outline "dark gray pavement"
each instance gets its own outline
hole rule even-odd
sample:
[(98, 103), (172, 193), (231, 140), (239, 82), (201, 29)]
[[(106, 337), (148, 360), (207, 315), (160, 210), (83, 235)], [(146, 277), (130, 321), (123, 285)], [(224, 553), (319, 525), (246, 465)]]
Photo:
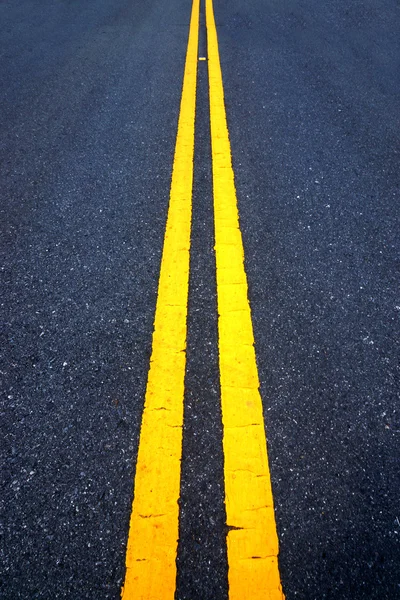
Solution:
[[(66, 0), (6, 0), (0, 3), (0, 177), (2, 248), (2, 395), (1, 562), (0, 595), (1, 599), (117, 599), (124, 572), (124, 557), (138, 438), (147, 371), (190, 12), (190, 1)], [(281, 551), (281, 573), (287, 600), (393, 600), (400, 597), (400, 410), (399, 395), (400, 7), (395, 0), (344, 2), (214, 0), (261, 382)], [(185, 433), (183, 457), (177, 600), (227, 600), (215, 299), (206, 62), (199, 62), (199, 72)], [(206, 51), (202, 26), (201, 53)]]
[(62, 2), (48, 0), (44, 2), (0, 2), (1, 83), (0, 102), (1, 217), (5, 258), (2, 284), (4, 333), (3, 352), (3, 455), (2, 476), (3, 530), (0, 598), (53, 598), (82, 599), (118, 598), (124, 570), (124, 556), (132, 494), (135, 457), (151, 343), (151, 335), (168, 198), (190, 12), (188, 3), (114, 1)]
[(399, 380), (400, 136), (400, 8), (397, 2), (297, 1), (244, 3), (240, 0), (219, 1), (216, 8), (228, 116), (254, 322), (281, 547), (281, 572), (288, 599), (372, 600), (400, 598), (400, 425)]

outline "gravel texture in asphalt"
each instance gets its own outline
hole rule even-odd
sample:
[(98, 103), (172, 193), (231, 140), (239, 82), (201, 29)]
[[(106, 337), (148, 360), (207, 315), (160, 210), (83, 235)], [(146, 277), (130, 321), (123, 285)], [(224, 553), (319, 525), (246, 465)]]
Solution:
[[(138, 440), (147, 374), (191, 6), (189, 0), (149, 1), (4, 0), (0, 5), (0, 139), (2, 363), (1, 599), (117, 600), (122, 582)], [(316, 1), (214, 0), (233, 158), (264, 409), (280, 546), (280, 567), (286, 600), (393, 600), (400, 597), (399, 231), (400, 7), (395, 0)], [(177, 592), (177, 600), (227, 600), (222, 439), (219, 390), (207, 61), (200, 61), (198, 75), (195, 173)], [(204, 19), (202, 15), (199, 55), (206, 56)]]

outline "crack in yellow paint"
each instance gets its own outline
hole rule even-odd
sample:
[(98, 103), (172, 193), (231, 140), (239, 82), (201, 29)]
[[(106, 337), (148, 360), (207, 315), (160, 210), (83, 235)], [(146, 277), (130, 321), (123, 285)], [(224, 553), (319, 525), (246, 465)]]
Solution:
[(171, 186), (169, 207), (161, 266), (150, 363), (140, 437), (126, 557), (126, 574), (122, 594), (123, 600), (173, 600), (176, 586), (176, 562), (178, 531), (178, 502), (180, 491), (180, 471), (182, 447), (183, 406), (186, 351), (187, 313), (193, 172), (195, 115), (199, 16), (199, 0), (194, 0), (192, 8)]
[(222, 77), (212, 0), (206, 0), (206, 13), (212, 154), (218, 308), (219, 350), (222, 414), (224, 430), (223, 440), (225, 484), (225, 502), (228, 523), (235, 523), (235, 527), (229, 526), (227, 535), (229, 600), (282, 600), (284, 596), (281, 585), (277, 559), (278, 545), (261, 399), (259, 389), (251, 314), (248, 298), (242, 239), (240, 229), (230, 145), (226, 117)]
[[(247, 283), (224, 101), (224, 96), (212, 0), (206, 0), (206, 12), (210, 100), (216, 251), (221, 399), (224, 430), (223, 444), (227, 522), (236, 524), (227, 526), (229, 600), (283, 600), (277, 559), (278, 546), (254, 343), (251, 315), (247, 294)], [(193, 2), (170, 195), (170, 201), (160, 273), (152, 349), (140, 437), (126, 559), (126, 575), (122, 595), (123, 600), (173, 600), (175, 594), (178, 527), (178, 506), (182, 441), (184, 383), (185, 370), (190, 239), (199, 15), (199, 0)]]

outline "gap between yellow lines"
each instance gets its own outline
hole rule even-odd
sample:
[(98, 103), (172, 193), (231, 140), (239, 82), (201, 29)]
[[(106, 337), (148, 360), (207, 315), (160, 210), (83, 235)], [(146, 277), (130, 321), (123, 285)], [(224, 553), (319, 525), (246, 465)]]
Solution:
[(122, 596), (123, 600), (173, 600), (176, 586), (176, 562), (178, 531), (178, 501), (180, 493), (180, 471), (182, 448), (183, 405), (186, 356), (187, 313), (193, 172), (194, 139), (198, 46), (199, 0), (194, 0), (191, 17), (171, 186), (169, 207), (162, 258), (152, 344), (152, 350), (141, 429), (134, 487), (134, 497), (130, 522), (126, 559), (126, 573)]
[(228, 531), (227, 540), (229, 600), (283, 600), (283, 595), (278, 567), (278, 546), (261, 398), (259, 388), (250, 305), (248, 299), (243, 246), (240, 228), (225, 108), (222, 77), (212, 0), (206, 0), (206, 13), (213, 182), (218, 310), (219, 352), (223, 433), (225, 496)]

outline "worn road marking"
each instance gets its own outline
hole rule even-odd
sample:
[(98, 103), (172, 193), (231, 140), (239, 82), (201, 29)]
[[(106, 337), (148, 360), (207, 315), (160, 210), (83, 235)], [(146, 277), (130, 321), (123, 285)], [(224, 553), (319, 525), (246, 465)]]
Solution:
[(122, 596), (123, 600), (173, 600), (176, 586), (176, 560), (178, 533), (178, 502), (180, 491), (180, 468), (182, 448), (183, 405), (186, 356), (187, 313), (193, 172), (194, 139), (199, 17), (199, 0), (194, 0), (191, 17), (171, 186), (169, 207), (161, 266), (152, 345), (152, 350), (141, 429), (134, 487), (134, 498), (131, 515), (126, 560), (126, 573)]
[(278, 546), (261, 399), (255, 353), (251, 313), (248, 299), (243, 247), (239, 221), (229, 138), (226, 118), (222, 77), (212, 0), (206, 0), (206, 14), (212, 154), (218, 309), (219, 353), (223, 430), (224, 469), (225, 479), (225, 498), (228, 528), (227, 541), (229, 592), (229, 600), (280, 600), (284, 598), (281, 586), (277, 560)]

